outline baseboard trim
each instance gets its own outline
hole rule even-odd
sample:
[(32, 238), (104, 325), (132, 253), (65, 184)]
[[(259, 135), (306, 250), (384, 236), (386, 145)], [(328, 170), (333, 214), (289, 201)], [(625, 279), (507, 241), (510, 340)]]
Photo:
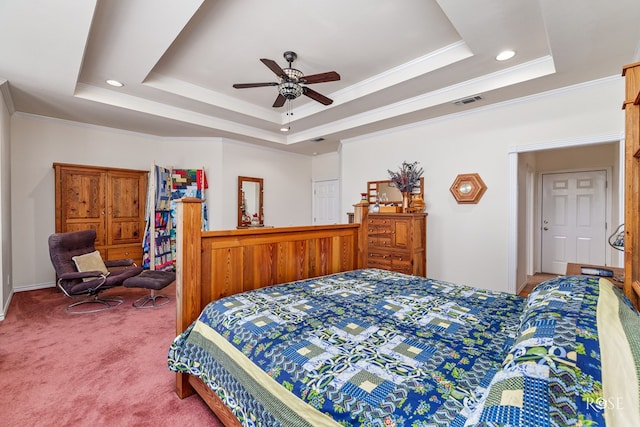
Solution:
[(0, 322), (4, 320), (7, 312), (10, 305), (10, 303), (14, 294), (14, 292), (12, 289), (9, 294), (6, 302), (1, 313), (0, 314)]
[(527, 281), (525, 280), (524, 282), (517, 286), (516, 295), (519, 295), (524, 289), (527, 285)]
[(24, 286), (16, 287), (14, 287), (13, 291), (15, 292), (19, 292), (35, 290), (44, 289), (48, 288), (57, 287), (56, 286), (55, 282), (47, 282), (49, 283), (36, 284)]

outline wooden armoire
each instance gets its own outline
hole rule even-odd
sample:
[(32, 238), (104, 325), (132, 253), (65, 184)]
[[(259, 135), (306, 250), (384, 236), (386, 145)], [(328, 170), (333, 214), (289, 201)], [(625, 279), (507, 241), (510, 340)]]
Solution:
[(62, 232), (95, 229), (97, 234), (96, 246), (105, 260), (132, 258), (138, 265), (142, 265), (142, 243), (145, 226), (145, 216), (148, 176), (148, 171), (54, 163), (55, 175), (55, 232)]

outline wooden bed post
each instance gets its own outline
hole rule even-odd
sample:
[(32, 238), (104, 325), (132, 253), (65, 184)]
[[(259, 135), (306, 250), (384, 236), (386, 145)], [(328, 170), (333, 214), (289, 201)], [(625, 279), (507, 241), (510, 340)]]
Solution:
[[(197, 318), (201, 311), (201, 258), (202, 200), (195, 198), (184, 198), (177, 201), (176, 236), (176, 334), (182, 333)], [(185, 398), (195, 392), (188, 382), (188, 374), (177, 373), (176, 378), (176, 393), (181, 398)], [(187, 294), (190, 298), (182, 298)]]
[(640, 310), (640, 220), (638, 210), (640, 203), (640, 63), (636, 63), (625, 66), (622, 73), (626, 81), (625, 99), (623, 106), (625, 113), (625, 235), (624, 247), (625, 257), (625, 269), (624, 292), (636, 308)]

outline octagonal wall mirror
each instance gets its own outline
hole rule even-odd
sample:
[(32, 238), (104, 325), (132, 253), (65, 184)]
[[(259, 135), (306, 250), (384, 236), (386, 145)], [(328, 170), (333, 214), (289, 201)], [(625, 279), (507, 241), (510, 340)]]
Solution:
[(263, 196), (264, 190), (262, 178), (239, 176), (238, 179), (238, 228), (255, 227), (259, 227), (264, 226), (263, 207)]

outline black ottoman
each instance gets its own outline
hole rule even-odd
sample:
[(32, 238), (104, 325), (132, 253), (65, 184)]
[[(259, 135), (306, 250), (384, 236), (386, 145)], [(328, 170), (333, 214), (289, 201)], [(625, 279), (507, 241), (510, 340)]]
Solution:
[(146, 270), (138, 275), (127, 279), (122, 284), (128, 288), (144, 288), (150, 290), (150, 294), (133, 302), (133, 307), (138, 308), (153, 308), (167, 304), (171, 299), (167, 296), (154, 293), (164, 288), (175, 281), (176, 276), (175, 272), (169, 271), (162, 271)]

